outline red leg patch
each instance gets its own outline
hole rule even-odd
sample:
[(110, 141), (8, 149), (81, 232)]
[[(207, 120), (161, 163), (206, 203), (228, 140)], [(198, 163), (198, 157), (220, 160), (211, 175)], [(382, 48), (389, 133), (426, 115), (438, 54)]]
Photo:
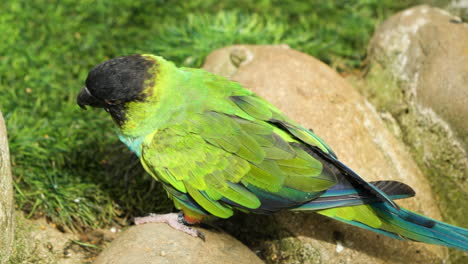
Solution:
[(184, 217), (185, 221), (189, 224), (198, 224), (202, 222), (203, 216), (199, 215), (190, 215), (184, 212)]

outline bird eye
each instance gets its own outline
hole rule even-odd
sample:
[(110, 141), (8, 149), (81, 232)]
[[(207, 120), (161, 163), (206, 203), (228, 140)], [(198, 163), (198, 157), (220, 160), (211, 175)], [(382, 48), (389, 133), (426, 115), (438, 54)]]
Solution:
[(119, 100), (104, 100), (106, 104), (111, 105), (116, 105), (121, 103), (121, 101)]

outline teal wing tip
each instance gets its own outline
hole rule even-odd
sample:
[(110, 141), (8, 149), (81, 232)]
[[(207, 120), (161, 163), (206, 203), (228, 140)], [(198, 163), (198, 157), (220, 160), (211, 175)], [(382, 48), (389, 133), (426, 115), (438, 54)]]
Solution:
[[(354, 186), (350, 185), (337, 184), (315, 199), (296, 208), (292, 209), (296, 211), (307, 210), (311, 211), (327, 209), (337, 207), (344, 207), (365, 204), (370, 204), (381, 201), (380, 199), (371, 194), (362, 192)], [(413, 189), (407, 185), (403, 183), (395, 181), (374, 181), (376, 182), (369, 182), (376, 187), (392, 200), (414, 197), (415, 193)]]
[(336, 154), (329, 145), (324, 142), (319, 136), (315, 135), (315, 134), (312, 129), (306, 129), (304, 128), (305, 131), (312, 136), (324, 146), (328, 153), (328, 154), (332, 156), (333, 158), (338, 159), (337, 155)]

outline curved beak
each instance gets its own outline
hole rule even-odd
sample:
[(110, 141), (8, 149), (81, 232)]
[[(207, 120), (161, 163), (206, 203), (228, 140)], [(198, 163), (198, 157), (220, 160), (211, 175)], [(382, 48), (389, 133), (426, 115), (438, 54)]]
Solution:
[(77, 103), (81, 108), (86, 110), (86, 106), (88, 105), (92, 107), (106, 107), (106, 103), (101, 100), (93, 96), (89, 91), (87, 87), (83, 87), (77, 97)]

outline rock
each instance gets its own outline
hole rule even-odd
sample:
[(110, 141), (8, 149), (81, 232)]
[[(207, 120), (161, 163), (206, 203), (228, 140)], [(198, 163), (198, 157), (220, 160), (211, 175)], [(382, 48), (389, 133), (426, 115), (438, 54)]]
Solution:
[(468, 68), (468, 24), (440, 9), (427, 6), (418, 6), (398, 13), (388, 19), (378, 28), (371, 41), (369, 51), (370, 70), (367, 79), (369, 84), (362, 87), (363, 91), (376, 106), (380, 112), (388, 112), (399, 126), (403, 140), (411, 147), (412, 153), (421, 168), (428, 177), (440, 203), (446, 221), (464, 227), (468, 227), (468, 219), (466, 213), (468, 182)]
[(161, 263), (196, 264), (201, 263), (205, 264), (230, 263), (244, 263), (248, 264), (263, 263), (257, 256), (241, 243), (225, 233), (214, 232), (207, 230), (203, 230), (206, 237), (206, 242), (183, 233), (165, 224), (157, 224), (153, 223), (130, 227), (120, 235), (98, 256), (94, 263), (97, 264), (129, 264), (133, 263), (144, 264), (154, 263), (157, 264)]
[(468, 21), (468, 1), (464, 0), (432, 0), (430, 1), (423, 1), (426, 3), (431, 5), (432, 6), (438, 7), (448, 11), (453, 14), (462, 18), (463, 21)]
[(10, 166), (9, 150), (6, 129), (2, 114), (0, 113), (0, 263), (2, 264), (7, 262), (11, 254), (14, 237), (14, 223), (13, 219), (14, 213), (14, 207), (12, 187), (12, 178)]
[(462, 22), (458, 17), (452, 16), (443, 10), (426, 6), (419, 6), (399, 13), (389, 19), (378, 28), (370, 44), (370, 59), (375, 63), (379, 63), (392, 72), (395, 77), (404, 82), (404, 91), (415, 98), (408, 98), (415, 101), (421, 109), (418, 110), (428, 112), (432, 111), (449, 125), (466, 149), (468, 142), (468, 94), (468, 33), (468, 24)]
[(93, 248), (86, 247), (82, 247), (78, 244), (82, 237), (78, 234), (62, 232), (58, 230), (55, 224), (49, 223), (43, 218), (33, 220), (25, 218), (23, 212), (17, 211), (15, 219), (15, 237), (13, 249), (10, 259), (10, 264), (23, 263), (46, 264), (52, 263), (69, 264), (76, 264), (87, 263), (95, 253)]
[(464, 21), (468, 21), (468, 1), (464, 0), (450, 0), (450, 3), (443, 9), (445, 9), (458, 16)]
[[(307, 128), (313, 128), (334, 150), (340, 159), (367, 180), (387, 180), (391, 179), (405, 182), (414, 188), (417, 194), (417, 199), (408, 199), (397, 202), (402, 206), (436, 219), (442, 219), (428, 182), (401, 142), (390, 133), (376, 111), (351, 85), (325, 64), (305, 54), (290, 49), (286, 46), (241, 46), (224, 47), (212, 53), (207, 58), (204, 68), (232, 79), (251, 89), (274, 104), (290, 117)], [(227, 223), (227, 229), (251, 247), (259, 250), (264, 258), (270, 263), (440, 263), (447, 259), (447, 249), (442, 247), (392, 239), (312, 213), (299, 213), (283, 212), (273, 217), (245, 215), (235, 218), (232, 223)]]

